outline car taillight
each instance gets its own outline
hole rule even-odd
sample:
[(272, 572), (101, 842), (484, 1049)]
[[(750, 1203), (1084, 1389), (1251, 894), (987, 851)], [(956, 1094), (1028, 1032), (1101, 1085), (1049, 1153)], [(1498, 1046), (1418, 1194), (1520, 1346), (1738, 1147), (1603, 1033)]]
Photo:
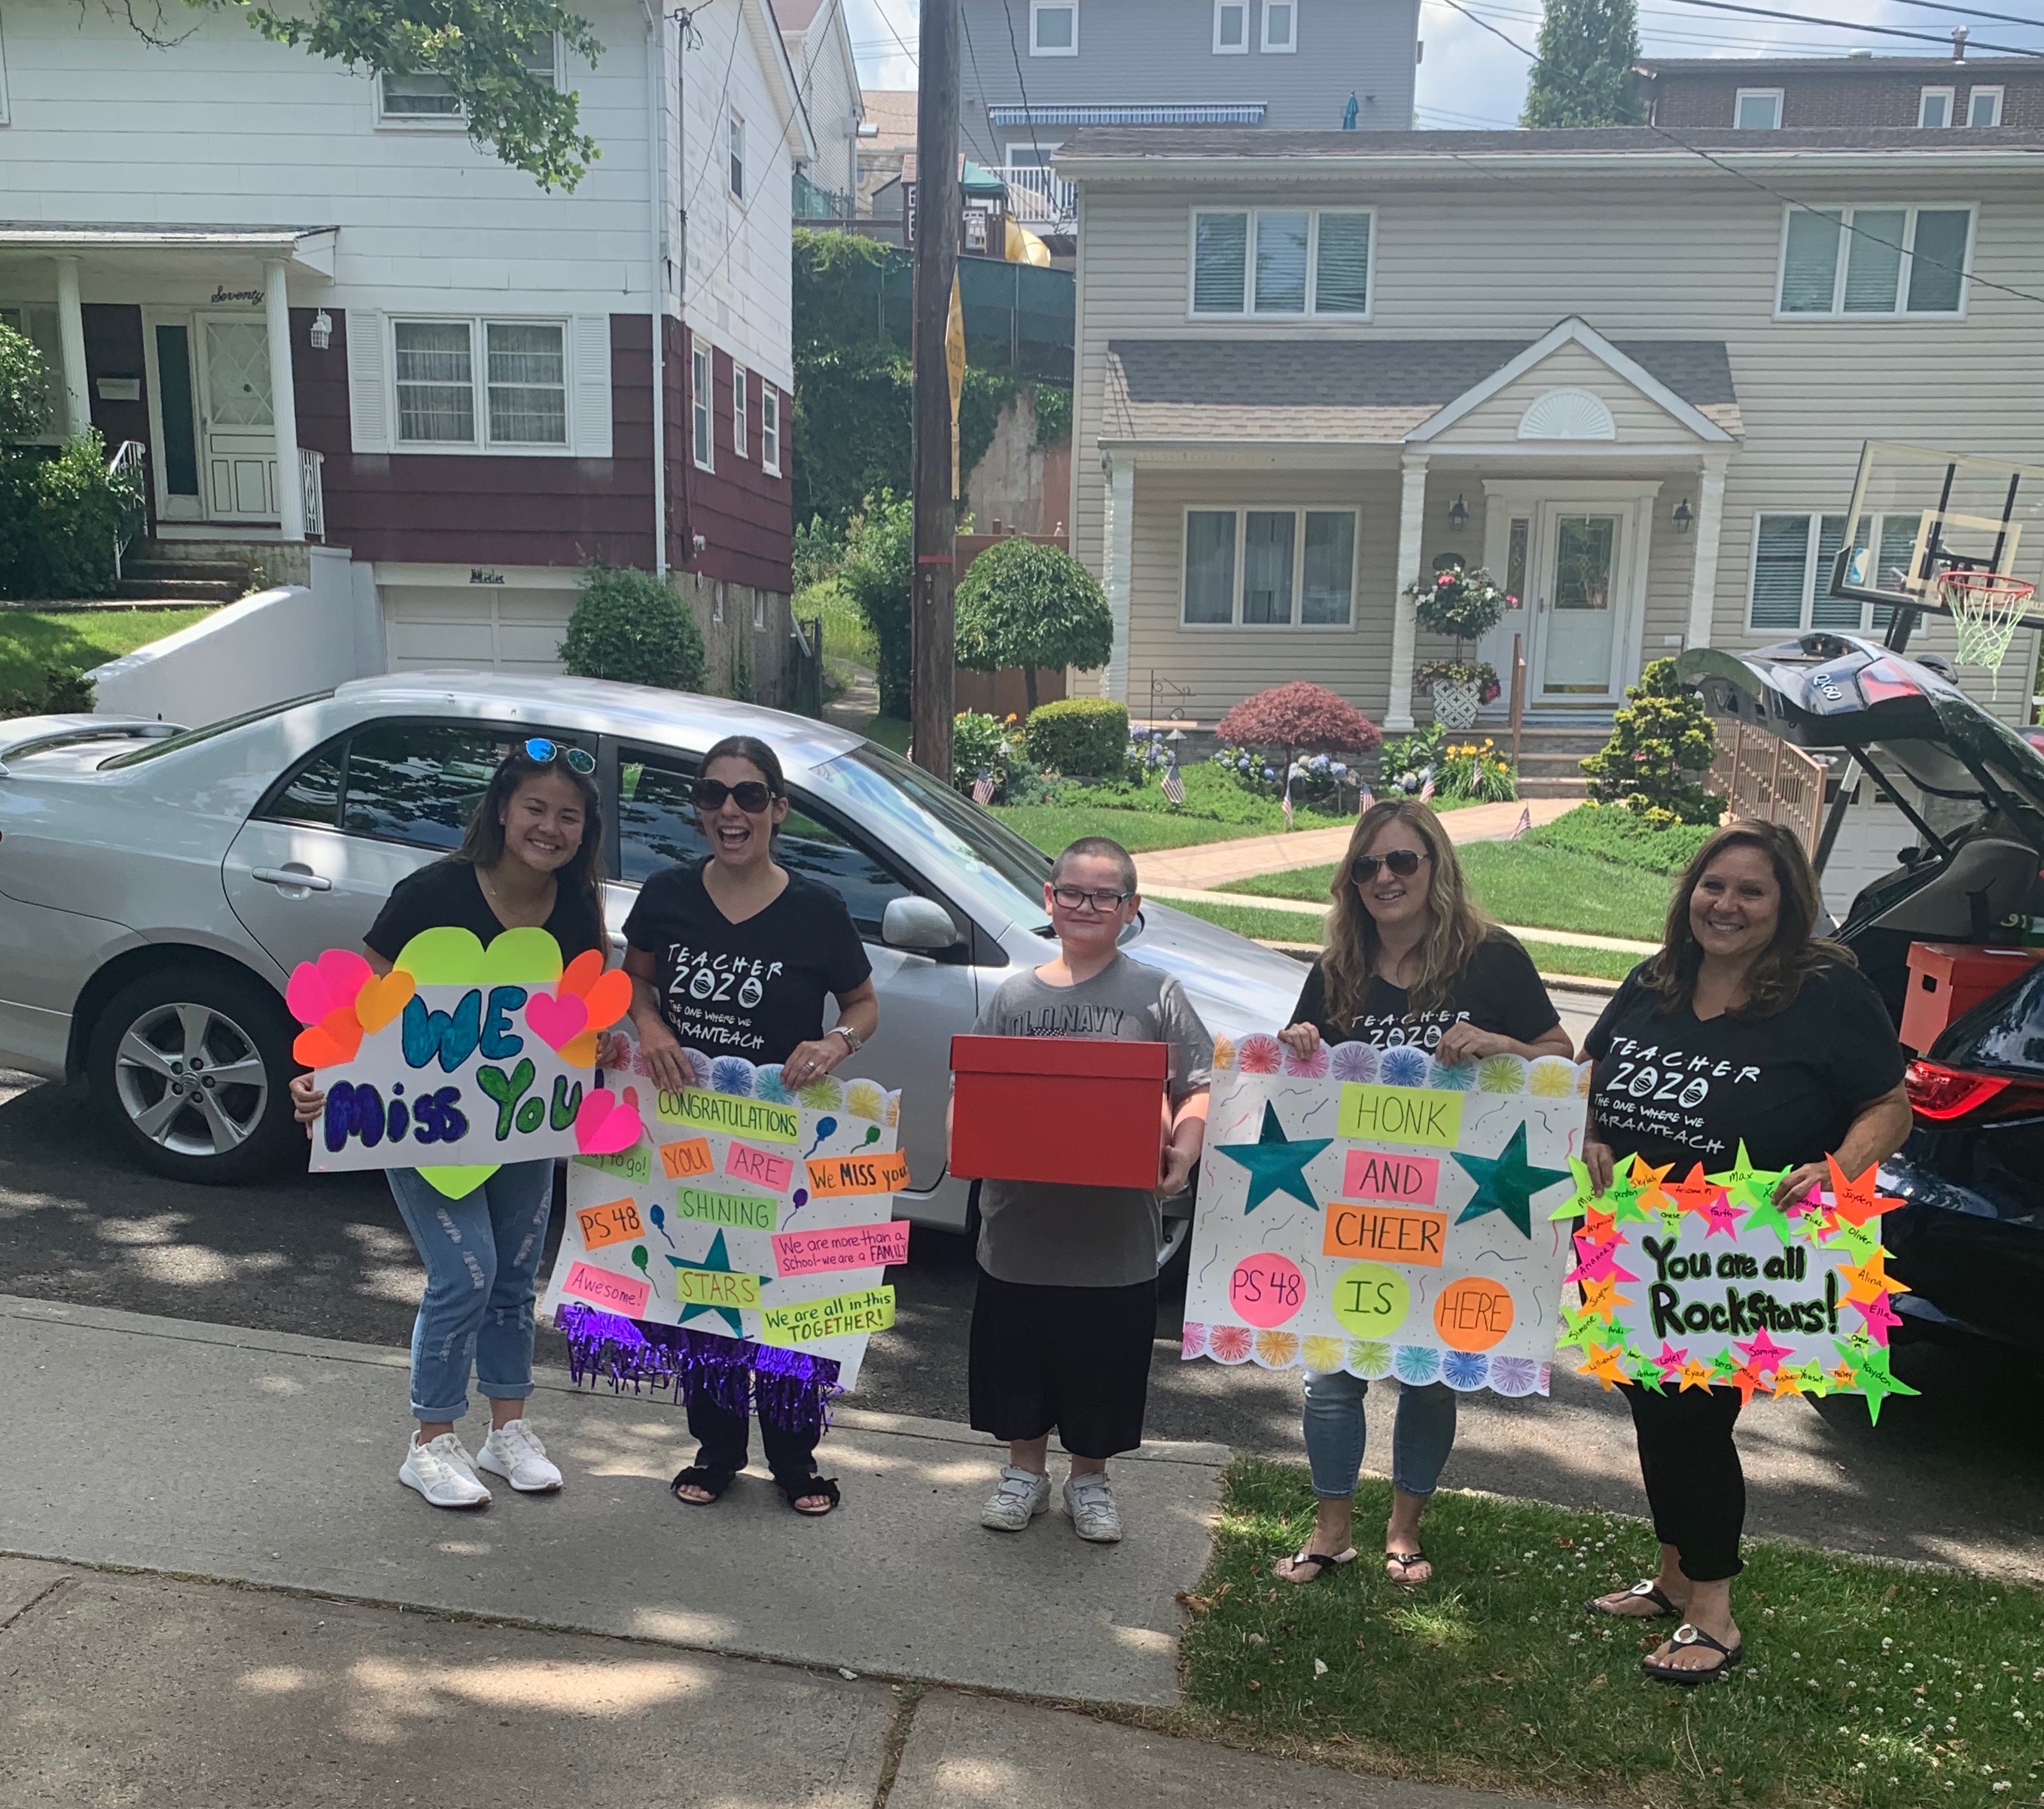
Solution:
[(1963, 1119), (1991, 1120), (2044, 1113), (2044, 1084), (1950, 1067), (1921, 1058), (1908, 1063), (1904, 1082), (1912, 1110), (1919, 1118), (1941, 1124)]

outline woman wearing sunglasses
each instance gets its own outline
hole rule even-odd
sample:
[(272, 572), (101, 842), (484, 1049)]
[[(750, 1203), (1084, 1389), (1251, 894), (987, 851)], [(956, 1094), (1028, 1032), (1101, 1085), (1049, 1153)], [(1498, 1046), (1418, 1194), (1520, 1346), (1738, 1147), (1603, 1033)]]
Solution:
[[(1421, 1047), (1447, 1066), (1500, 1054), (1569, 1056), (1571, 1043), (1528, 955), (1512, 937), (1487, 920), (1467, 893), (1452, 844), (1431, 808), (1414, 800), (1377, 802), (1362, 815), (1333, 880), (1324, 951), (1312, 966), (1283, 1043), (1299, 1057), (1310, 1056), (1324, 1042)], [(1303, 1427), (1318, 1508), (1316, 1529), (1303, 1548), (1276, 1568), (1281, 1579), (1302, 1584), (1356, 1557), (1350, 1539), (1354, 1493), (1366, 1444), (1365, 1379), (1340, 1371), (1307, 1377)], [(1432, 1575), (1419, 1542), (1419, 1524), (1453, 1444), (1457, 1411), (1454, 1392), (1440, 1382), (1417, 1388), (1401, 1382), (1393, 1438), (1393, 1508), (1385, 1534), (1386, 1571), (1394, 1582), (1417, 1586)]]
[[(879, 1011), (869, 961), (843, 899), (832, 888), (774, 863), (772, 835), (790, 808), (781, 766), (773, 750), (754, 737), (738, 735), (717, 743), (706, 755), (693, 791), (698, 821), (710, 845), (706, 859), (670, 866), (649, 878), (626, 922), (626, 969), (634, 979), (633, 1022), (650, 1077), (663, 1089), (700, 1084), (686, 1052), (740, 1056), (759, 1066), (779, 1065), (782, 1083), (795, 1091), (826, 1075), (875, 1034)], [(838, 1484), (815, 1473), (815, 1447), (822, 1434), (821, 1392), (753, 1385), (751, 1346), (676, 1328), (640, 1328), (684, 1351), (682, 1385), (698, 1454), (670, 1484), (676, 1498), (692, 1506), (714, 1504), (748, 1462), (747, 1391), (757, 1401), (766, 1458), (774, 1481), (797, 1512), (821, 1516), (839, 1503)], [(838, 1021), (827, 1034), (822, 1026), (826, 997), (836, 999)]]
[[(394, 1199), (426, 1268), (427, 1283), (413, 1329), (410, 1387), (412, 1412), (419, 1423), (398, 1477), (436, 1508), (477, 1508), (492, 1500), (478, 1465), (524, 1493), (559, 1490), (563, 1478), (524, 1416), (532, 1388), (536, 1281), (549, 1227), (555, 1163), (550, 1158), (504, 1165), (467, 1196), (448, 1200), (409, 1169), (386, 1170)], [(594, 859), (601, 842), (599, 801), (588, 751), (535, 736), (502, 760), (472, 814), (459, 847), (399, 882), (364, 938), (366, 956), (378, 974), (386, 974), (412, 937), (437, 927), (466, 928), (486, 946), (507, 929), (542, 928), (559, 943), (563, 962), (606, 945)], [(491, 1431), (473, 1459), (454, 1428), (466, 1411), (471, 1371), (491, 1409)], [(309, 1073), (291, 1081), (294, 1108), (309, 1135), (325, 1110), (325, 1094)]]

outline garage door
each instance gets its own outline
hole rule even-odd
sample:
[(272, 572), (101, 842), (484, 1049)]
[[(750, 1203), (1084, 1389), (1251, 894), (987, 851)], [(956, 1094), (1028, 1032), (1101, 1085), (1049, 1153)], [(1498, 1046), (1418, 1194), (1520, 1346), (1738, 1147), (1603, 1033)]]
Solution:
[(1823, 903), (1835, 920), (1842, 920), (1861, 889), (1896, 870), (1900, 850), (1921, 839), (1901, 811), (1869, 780), (1862, 777), (1823, 874)]
[(388, 660), (391, 670), (413, 670), (430, 666), (464, 666), (546, 673), (562, 671), (558, 649), (578, 596), (575, 586), (568, 582), (556, 587), (381, 586)]

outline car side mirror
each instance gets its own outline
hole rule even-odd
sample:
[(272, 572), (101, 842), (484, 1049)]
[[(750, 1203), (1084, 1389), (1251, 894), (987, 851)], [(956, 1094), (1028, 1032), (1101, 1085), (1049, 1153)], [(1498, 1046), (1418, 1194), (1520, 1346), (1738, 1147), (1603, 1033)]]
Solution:
[(882, 926), (882, 939), (889, 947), (932, 953), (953, 947), (961, 939), (948, 911), (932, 900), (912, 895), (892, 898), (885, 908)]

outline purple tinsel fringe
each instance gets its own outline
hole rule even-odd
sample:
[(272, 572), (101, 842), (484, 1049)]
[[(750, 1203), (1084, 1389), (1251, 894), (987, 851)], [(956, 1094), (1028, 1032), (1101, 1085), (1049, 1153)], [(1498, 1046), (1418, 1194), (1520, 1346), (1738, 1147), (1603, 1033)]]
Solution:
[(556, 1324), (568, 1344), (572, 1377), (578, 1385), (607, 1378), (613, 1390), (673, 1388), (681, 1402), (706, 1400), (732, 1413), (744, 1415), (756, 1405), (763, 1420), (782, 1429), (819, 1439), (828, 1425), (830, 1404), (840, 1393), (838, 1362), (795, 1350), (621, 1317), (572, 1302), (559, 1309)]

